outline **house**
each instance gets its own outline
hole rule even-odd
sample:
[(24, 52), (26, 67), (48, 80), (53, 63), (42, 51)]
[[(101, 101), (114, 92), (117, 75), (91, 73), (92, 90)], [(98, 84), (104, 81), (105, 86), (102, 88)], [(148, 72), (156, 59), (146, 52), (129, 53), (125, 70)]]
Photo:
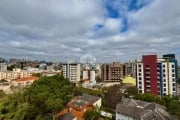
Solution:
[(28, 77), (25, 77), (18, 79), (14, 81), (13, 81), (12, 85), (15, 86), (19, 87), (17, 86), (22, 87), (23, 87), (31, 85), (35, 80), (38, 80), (38, 77), (32, 76)]
[(117, 103), (116, 110), (116, 120), (172, 120), (172, 119), (168, 112), (167, 112), (165, 107), (155, 103), (153, 103), (137, 100), (127, 98), (123, 98), (122, 101), (122, 103), (118, 104)]
[(84, 120), (84, 114), (87, 110), (91, 110), (96, 107), (99, 108), (101, 107), (101, 98), (96, 96), (84, 94), (85, 95), (79, 96), (78, 96), (72, 99), (67, 105), (68, 108), (63, 110), (56, 114), (56, 117), (58, 117), (65, 114), (66, 113), (70, 113), (74, 116), (77, 117), (77, 120)]
[(68, 112), (66, 113), (65, 113), (60, 116), (55, 119), (57, 120), (77, 120), (77, 117), (72, 115), (72, 114)]

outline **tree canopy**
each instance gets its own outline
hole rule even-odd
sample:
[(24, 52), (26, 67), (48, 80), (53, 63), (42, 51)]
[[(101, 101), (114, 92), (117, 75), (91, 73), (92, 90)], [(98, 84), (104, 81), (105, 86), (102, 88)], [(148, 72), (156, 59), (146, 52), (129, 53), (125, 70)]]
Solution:
[(5, 120), (47, 120), (52, 119), (55, 113), (56, 112), (62, 109), (71, 98), (72, 96), (72, 86), (69, 81), (62, 76), (60, 75), (54, 75), (56, 76), (48, 77), (43, 77), (36, 81), (28, 88), (23, 91), (23, 92), (11, 95), (7, 95), (0, 99), (0, 110), (1, 116), (0, 114), (0, 119)]

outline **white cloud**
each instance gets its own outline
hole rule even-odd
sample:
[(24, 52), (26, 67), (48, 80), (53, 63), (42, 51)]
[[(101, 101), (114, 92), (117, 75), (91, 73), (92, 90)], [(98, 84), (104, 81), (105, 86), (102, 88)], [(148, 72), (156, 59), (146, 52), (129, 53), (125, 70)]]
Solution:
[[(116, 0), (113, 4), (116, 9), (124, 16), (127, 18), (130, 25), (127, 31), (123, 33), (119, 33), (123, 25), (122, 18), (110, 18), (106, 16), (107, 11), (105, 11), (103, 0), (0, 0), (0, 55), (3, 57), (17, 57), (22, 58), (45, 59), (54, 59), (62, 61), (67, 61), (67, 59), (72, 59), (77, 62), (83, 54), (89, 53), (95, 56), (98, 62), (105, 61), (111, 61), (115, 60), (128, 61), (129, 59), (140, 58), (141, 54), (152, 53), (163, 54), (171, 52), (175, 52), (179, 58), (180, 51), (179, 49), (180, 43), (180, 10), (179, 6), (180, 2), (179, 0), (154, 0), (149, 4), (136, 11), (128, 11), (128, 0), (127, 3), (117, 2), (120, 0)], [(98, 24), (104, 26), (95, 31), (93, 27)], [(142, 4), (142, 0), (138, 4)], [(149, 3), (149, 0), (145, 1)]]

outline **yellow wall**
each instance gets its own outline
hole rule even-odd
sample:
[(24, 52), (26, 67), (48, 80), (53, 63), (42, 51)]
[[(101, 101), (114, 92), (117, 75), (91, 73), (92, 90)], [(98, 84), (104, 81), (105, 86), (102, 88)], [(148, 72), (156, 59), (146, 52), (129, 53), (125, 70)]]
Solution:
[(132, 77), (128, 76), (127, 76), (121, 80), (124, 80), (122, 82), (125, 84), (131, 84), (135, 86), (136, 84), (136, 79)]

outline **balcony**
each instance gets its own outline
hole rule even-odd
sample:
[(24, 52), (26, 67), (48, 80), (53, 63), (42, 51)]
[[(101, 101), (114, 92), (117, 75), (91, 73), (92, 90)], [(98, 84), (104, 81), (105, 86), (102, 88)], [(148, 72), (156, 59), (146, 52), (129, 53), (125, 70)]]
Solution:
[(150, 84), (146, 84), (146, 88), (150, 88), (151, 87)]
[(148, 92), (152, 91), (150, 89), (146, 89), (147, 93)]
[(149, 83), (150, 83), (150, 80), (147, 80), (144, 82)]
[(150, 76), (146, 76), (146, 78), (150, 78)]
[(144, 73), (149, 74), (151, 73), (147, 71), (147, 72)]

